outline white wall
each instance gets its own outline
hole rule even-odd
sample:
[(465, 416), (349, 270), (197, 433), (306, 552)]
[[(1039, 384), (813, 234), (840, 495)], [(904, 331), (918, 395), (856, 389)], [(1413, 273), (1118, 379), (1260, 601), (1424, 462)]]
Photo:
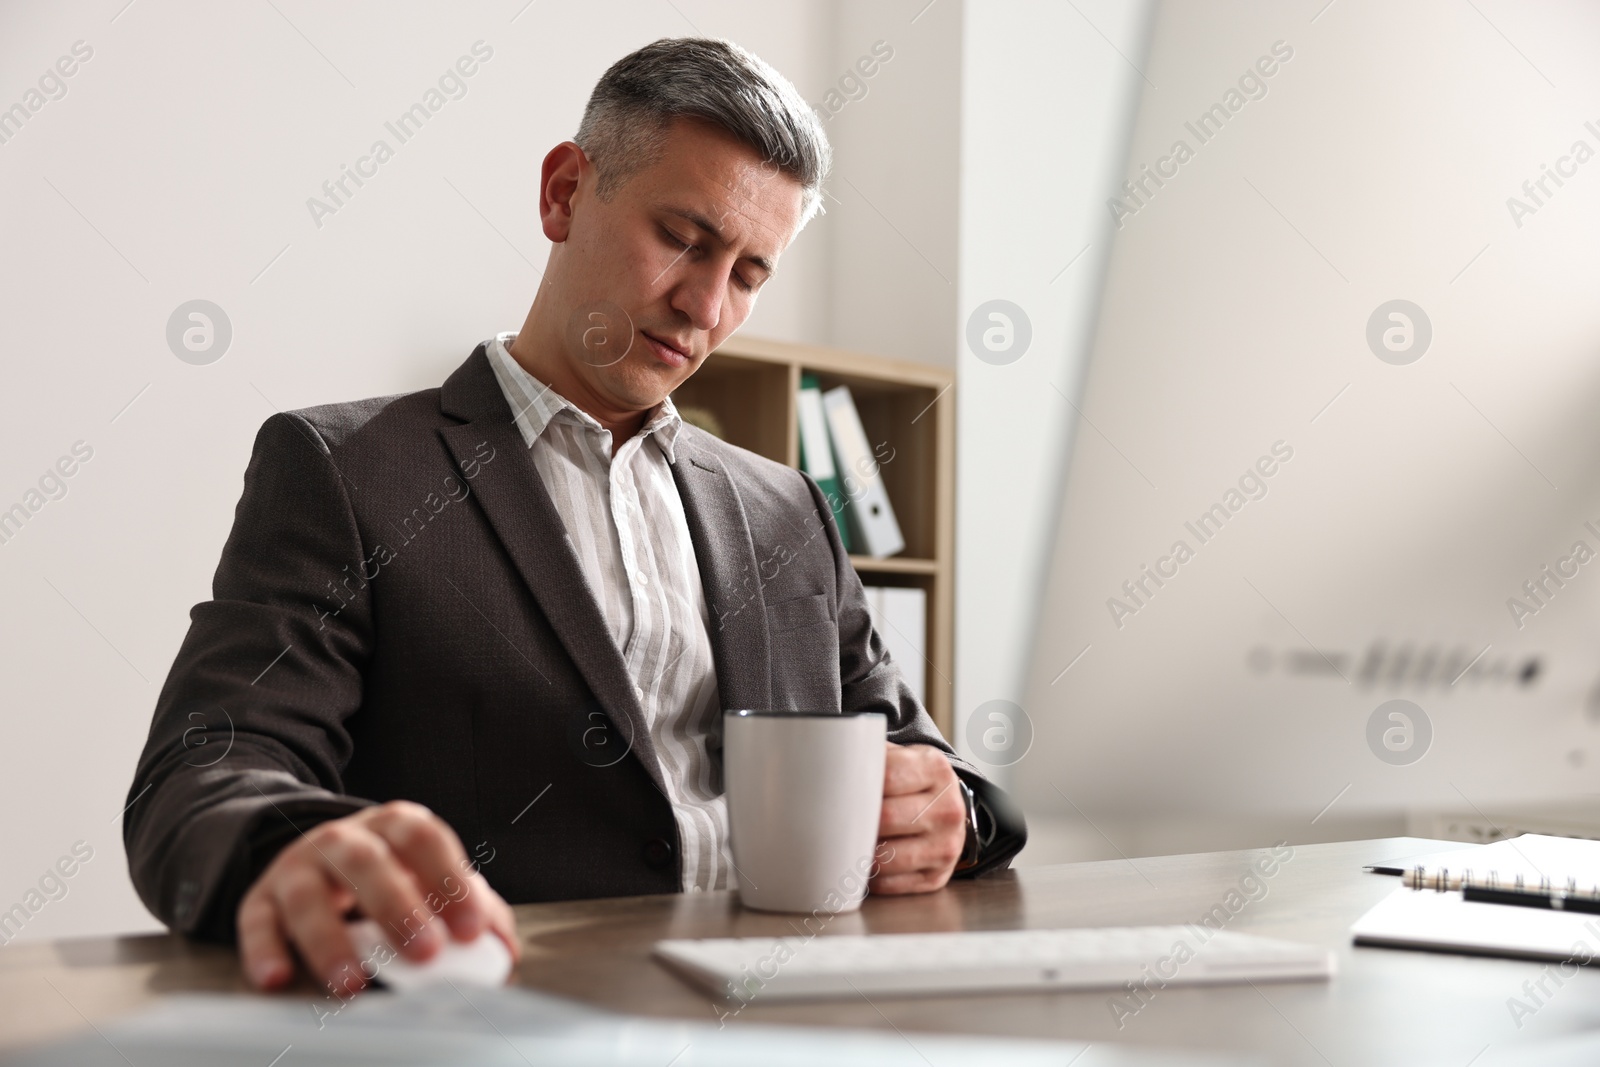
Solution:
[[(844, 348), (953, 367), (956, 355), (951, 333), (956, 316), (961, 62), (962, 3), (919, 0), (839, 0), (830, 86), (855, 89), (856, 100), (840, 90), (843, 106), (824, 123), (836, 152), (828, 209), (832, 272), (830, 281), (831, 343)], [(870, 78), (858, 78), (864, 56), (876, 59), (876, 54), (893, 54)], [(861, 89), (846, 78), (855, 70)]]
[[(993, 700), (1021, 703), (1047, 554), (1073, 428), (1103, 270), (1111, 248), (1111, 226), (1103, 201), (1121, 176), (1127, 133), (1145, 83), (1140, 73), (1152, 7), (1146, 0), (1100, 0), (1073, 5), (972, 0), (966, 5), (962, 57), (960, 237), (958, 359), (956, 733), (969, 754), (1005, 760), (970, 742), (968, 724), (975, 709)], [(997, 298), (1019, 306), (1031, 325), (1031, 343), (1021, 356), (999, 365), (979, 358), (966, 342), (967, 319), (982, 305)], [(986, 718), (970, 732), (974, 737), (994, 725)]]
[[(82, 439), (94, 455), (0, 552), (4, 744), (0, 746), (0, 911), (10, 907), (79, 839), (95, 856), (27, 926), (25, 938), (156, 928), (128, 884), (118, 818), (157, 693), (185, 631), (189, 606), (206, 598), (257, 426), (275, 410), (438, 385), (482, 337), (521, 325), (549, 247), (537, 228), (536, 176), (544, 152), (574, 132), (585, 98), (605, 66), (652, 38), (700, 32), (733, 37), (788, 73), (811, 101), (839, 73), (832, 4), (630, 0), (574, 5), (491, 3), (212, 4), (194, 0), (52, 4), (39, 0), (0, 7), (0, 107), (10, 107), (78, 40), (94, 53), (16, 135), (0, 147), (0, 351), (0, 508), (21, 500), (46, 468)], [(783, 282), (765, 294), (747, 330), (768, 336), (821, 343), (833, 335), (829, 307), (841, 273), (829, 266), (826, 219), (785, 254)], [(333, 216), (315, 226), (304, 202), (387, 132), (383, 129), (479, 39), (494, 52), (452, 100)], [(180, 363), (164, 341), (167, 317), (182, 302), (199, 297), (221, 305), (233, 325), (231, 348), (211, 366)]]

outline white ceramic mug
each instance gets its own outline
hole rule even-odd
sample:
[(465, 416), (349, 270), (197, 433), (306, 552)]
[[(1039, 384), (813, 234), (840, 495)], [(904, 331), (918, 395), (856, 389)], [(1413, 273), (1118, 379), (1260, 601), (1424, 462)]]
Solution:
[(886, 717), (880, 713), (849, 714), (729, 710), (724, 717), (724, 773), (735, 876), (743, 905), (766, 911), (840, 913), (859, 909), (873, 868), (881, 808), (886, 756)]

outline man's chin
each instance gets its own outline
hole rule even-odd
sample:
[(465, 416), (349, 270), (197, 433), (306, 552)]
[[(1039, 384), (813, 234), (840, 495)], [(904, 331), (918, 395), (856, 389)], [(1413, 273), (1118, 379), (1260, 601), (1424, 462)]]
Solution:
[[(650, 412), (655, 410), (670, 394), (670, 390), (660, 387), (646, 389), (636, 388), (616, 392), (615, 396), (617, 405), (627, 410)], [(674, 389), (677, 383), (673, 383)]]
[(632, 403), (644, 407), (653, 406), (672, 393), (690, 377), (690, 372), (665, 366), (658, 363), (653, 365), (644, 364), (634, 367), (628, 381), (619, 384), (618, 392)]

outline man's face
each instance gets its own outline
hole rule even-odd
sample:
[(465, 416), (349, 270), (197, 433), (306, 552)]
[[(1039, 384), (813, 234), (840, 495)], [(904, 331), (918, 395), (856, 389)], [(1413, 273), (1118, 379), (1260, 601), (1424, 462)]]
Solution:
[(587, 166), (572, 201), (571, 229), (563, 248), (557, 292), (568, 317), (561, 347), (571, 369), (595, 399), (619, 412), (652, 408), (697, 370), (706, 357), (747, 319), (778, 258), (799, 230), (803, 199), (802, 185), (718, 129), (680, 120), (671, 126), (660, 161), (632, 175), (607, 202), (594, 195), (594, 171)]

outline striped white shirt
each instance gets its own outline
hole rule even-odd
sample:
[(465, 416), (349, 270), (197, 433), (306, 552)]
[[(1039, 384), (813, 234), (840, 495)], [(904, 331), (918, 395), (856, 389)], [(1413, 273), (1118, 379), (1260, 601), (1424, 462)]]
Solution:
[(505, 349), (516, 333), (504, 332), (486, 344), (489, 360), (538, 471), (574, 545), (583, 572), (633, 680), (646, 717), (679, 832), (683, 891), (728, 888), (727, 817), (720, 770), (708, 750), (708, 736), (720, 711), (709, 632), (709, 613), (683, 506), (669, 466), (682, 421), (670, 398), (665, 399), (636, 434), (612, 454), (612, 435), (599, 422), (525, 371)]

